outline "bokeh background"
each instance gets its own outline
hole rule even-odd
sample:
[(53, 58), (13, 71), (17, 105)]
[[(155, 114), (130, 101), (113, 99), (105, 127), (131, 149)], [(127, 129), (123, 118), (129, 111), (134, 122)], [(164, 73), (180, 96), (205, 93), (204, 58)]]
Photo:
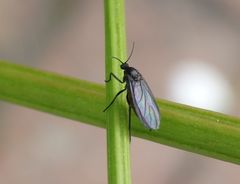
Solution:
[[(170, 100), (229, 114), (240, 117), (240, 84), (239, 80), (240, 64), (240, 1), (228, 0), (128, 0), (126, 3), (128, 46), (129, 51), (134, 40), (136, 45), (130, 64), (138, 68), (147, 80), (156, 97)], [(0, 0), (0, 58), (14, 62), (103, 84), (104, 78), (104, 30), (103, 1), (89, 0), (70, 1), (60, 0), (27, 0), (23, 1), (11, 0)], [(37, 184), (94, 183), (103, 184), (107, 183), (106, 147), (105, 130), (5, 102), (0, 102), (0, 184)], [(239, 183), (240, 166), (235, 165), (136, 138), (133, 138), (131, 143), (133, 183), (147, 184), (214, 184)]]

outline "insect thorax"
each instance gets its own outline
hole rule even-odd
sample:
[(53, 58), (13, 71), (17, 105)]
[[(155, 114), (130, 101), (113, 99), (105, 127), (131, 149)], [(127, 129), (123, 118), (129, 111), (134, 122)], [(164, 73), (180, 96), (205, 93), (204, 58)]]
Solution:
[(142, 76), (141, 75), (135, 68), (131, 67), (130, 66), (126, 72), (128, 76), (129, 74), (133, 80), (136, 81), (142, 80)]

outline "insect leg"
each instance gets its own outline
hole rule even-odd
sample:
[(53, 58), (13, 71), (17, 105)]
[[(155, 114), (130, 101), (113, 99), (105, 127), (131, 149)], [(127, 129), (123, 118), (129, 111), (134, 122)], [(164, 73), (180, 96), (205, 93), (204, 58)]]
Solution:
[(128, 113), (129, 119), (129, 142), (131, 142), (131, 107), (129, 105), (129, 115)]
[(104, 112), (111, 106), (119, 95), (127, 89), (126, 86), (125, 88), (118, 92), (115, 96), (112, 101), (103, 111)]
[(110, 75), (109, 79), (104, 81), (107, 82), (111, 81), (111, 77), (113, 76), (118, 82), (123, 83), (126, 81), (123, 81), (117, 77), (114, 73), (111, 72)]

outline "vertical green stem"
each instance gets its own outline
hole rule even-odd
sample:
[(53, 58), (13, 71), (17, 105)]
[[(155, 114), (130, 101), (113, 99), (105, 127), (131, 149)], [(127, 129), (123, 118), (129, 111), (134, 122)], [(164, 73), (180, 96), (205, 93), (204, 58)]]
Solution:
[[(126, 96), (125, 92), (120, 95), (112, 106), (106, 111), (107, 117), (107, 132), (108, 166), (108, 180), (109, 184), (130, 184), (131, 182), (130, 166), (129, 139), (127, 111)], [(120, 68), (120, 62), (112, 59), (112, 56), (118, 57), (120, 59), (124, 61), (126, 58), (126, 42), (125, 23), (125, 19), (124, 0), (105, 0), (105, 52), (106, 74), (106, 78), (109, 79), (110, 72), (114, 73), (117, 77), (118, 76), (121, 80), (123, 76), (123, 72)], [(106, 90), (107, 104), (109, 104), (114, 97), (119, 91), (125, 87), (113, 78), (107, 85)]]

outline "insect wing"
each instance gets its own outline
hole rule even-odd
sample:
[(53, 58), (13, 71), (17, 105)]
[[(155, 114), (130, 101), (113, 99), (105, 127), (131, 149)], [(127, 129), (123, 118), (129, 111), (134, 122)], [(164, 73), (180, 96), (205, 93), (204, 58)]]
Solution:
[(137, 115), (147, 128), (152, 129), (158, 129), (160, 124), (160, 116), (159, 109), (157, 105), (153, 95), (149, 87), (144, 79), (137, 81), (130, 80), (130, 86), (131, 96), (133, 103), (134, 108)]

